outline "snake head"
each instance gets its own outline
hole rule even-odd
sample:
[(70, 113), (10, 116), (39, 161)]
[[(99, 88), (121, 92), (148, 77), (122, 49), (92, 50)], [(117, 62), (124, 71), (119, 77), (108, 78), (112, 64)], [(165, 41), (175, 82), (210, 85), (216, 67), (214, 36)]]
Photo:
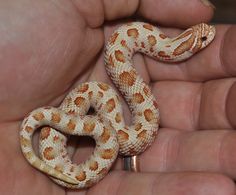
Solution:
[(209, 45), (213, 40), (215, 36), (216, 32), (216, 30), (214, 26), (203, 23), (201, 23), (192, 27), (193, 33), (192, 35), (194, 39), (193, 46), (191, 49), (192, 53), (195, 53), (199, 51)]
[(196, 25), (189, 28), (175, 38), (170, 39), (170, 43), (168, 42), (166, 43), (174, 46), (173, 52), (170, 54), (172, 55), (175, 62), (185, 60), (190, 57), (197, 52), (208, 46), (213, 40), (215, 36), (216, 31), (214, 26), (203, 23), (201, 23)]

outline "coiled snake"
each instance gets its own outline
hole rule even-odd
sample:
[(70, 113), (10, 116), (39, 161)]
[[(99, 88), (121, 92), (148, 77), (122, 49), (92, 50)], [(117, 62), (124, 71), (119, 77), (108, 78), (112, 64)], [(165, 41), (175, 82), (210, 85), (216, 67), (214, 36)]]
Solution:
[[(39, 108), (31, 112), (23, 121), (20, 132), (20, 142), (23, 154), (29, 163), (36, 168), (50, 176), (57, 183), (68, 188), (82, 188), (89, 187), (96, 183), (106, 175), (118, 154), (125, 156), (137, 155), (143, 152), (155, 139), (159, 125), (159, 114), (158, 105), (149, 87), (138, 74), (132, 65), (132, 57), (135, 52), (140, 52), (158, 60), (169, 62), (175, 62), (184, 60), (190, 57), (195, 53), (206, 47), (213, 39), (215, 35), (215, 27), (202, 23), (191, 27), (175, 38), (169, 38), (156, 27), (150, 24), (139, 22), (133, 22), (122, 26), (115, 31), (110, 38), (106, 46), (105, 53), (105, 65), (108, 74), (117, 88), (124, 97), (130, 109), (133, 118), (132, 125), (126, 126), (124, 120), (120, 101), (118, 95), (109, 85), (99, 82), (92, 82), (84, 83), (72, 90), (63, 101), (59, 108), (49, 107), (45, 107)], [(66, 147), (67, 135), (90, 136), (94, 138), (96, 142), (96, 146), (92, 155), (83, 163), (78, 165), (73, 164), (67, 153)], [(33, 134), (38, 127), (43, 127), (40, 134), (39, 158), (35, 153), (32, 146), (32, 138)], [(86, 115), (90, 107), (93, 107), (96, 112), (96, 116)]]

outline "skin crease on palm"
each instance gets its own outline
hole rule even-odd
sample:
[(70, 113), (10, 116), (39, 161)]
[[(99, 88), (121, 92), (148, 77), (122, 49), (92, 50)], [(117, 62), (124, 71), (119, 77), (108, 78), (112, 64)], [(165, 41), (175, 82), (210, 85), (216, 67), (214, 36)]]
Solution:
[[(44, 175), (32, 168), (25, 160), (20, 150), (18, 134), (20, 122), (27, 113), (35, 108), (45, 105), (58, 106), (69, 91), (79, 83), (92, 80), (102, 81), (111, 84), (105, 72), (102, 51), (105, 41), (112, 32), (116, 23), (103, 25), (104, 21), (114, 21), (119, 19), (120, 25), (132, 16), (138, 16), (165, 26), (170, 26), (174, 28), (162, 28), (167, 35), (174, 36), (180, 32), (177, 28), (185, 28), (200, 22), (208, 22), (213, 14), (212, 6), (207, 6), (198, 0), (148, 0), (144, 1), (132, 0), (106, 0), (102, 1), (92, 0), (87, 1), (77, 0), (49, 0), (36, 1), (30, 0), (17, 0), (8, 1), (0, 0), (0, 57), (1, 61), (0, 82), (0, 128), (1, 132), (0, 141), (0, 190), (1, 194), (35, 194), (103, 194), (139, 194), (152, 195), (156, 194), (169, 195), (199, 194), (230, 195), (236, 194), (235, 185), (233, 181), (236, 177), (236, 157), (234, 150), (236, 146), (236, 135), (235, 131), (236, 123), (236, 87), (235, 80), (236, 70), (235, 66), (236, 27), (228, 25), (217, 25), (217, 35), (212, 44), (189, 60), (178, 65), (166, 65), (138, 54), (134, 58), (135, 67), (145, 80), (149, 83), (158, 99), (161, 115), (161, 126), (156, 140), (148, 150), (140, 156), (141, 169), (142, 173), (129, 173), (121, 170), (121, 160), (118, 160), (113, 170), (97, 185), (87, 190), (79, 191), (67, 191), (55, 184)], [(91, 145), (81, 139), (80, 147), (73, 156), (74, 162), (80, 162), (86, 158), (91, 151)], [(124, 103), (124, 109), (128, 116), (128, 109)]]

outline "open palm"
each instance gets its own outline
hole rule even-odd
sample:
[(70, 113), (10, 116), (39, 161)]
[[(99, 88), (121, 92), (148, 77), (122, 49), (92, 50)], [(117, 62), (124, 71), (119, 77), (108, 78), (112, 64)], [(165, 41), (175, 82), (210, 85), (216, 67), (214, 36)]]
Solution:
[[(153, 21), (166, 26), (184, 27), (208, 20), (212, 17), (212, 8), (204, 5), (199, 1), (190, 1), (152, 0), (140, 1), (136, 0), (126, 1), (98, 1), (94, 0), (86, 1), (73, 0), (45, 1), (19, 0), (6, 1), (0, 0), (0, 95), (0, 135), (0, 177), (1, 185), (0, 190), (2, 194), (103, 194), (151, 194), (213, 194), (228, 195), (235, 194), (235, 187), (233, 181), (236, 177), (235, 164), (236, 158), (234, 153), (236, 134), (233, 130), (236, 125), (236, 88), (235, 81), (236, 69), (234, 65), (236, 61), (234, 56), (236, 40), (235, 36), (236, 28), (232, 26), (217, 26), (217, 36), (214, 42), (207, 48), (189, 60), (178, 65), (166, 65), (139, 54), (134, 57), (134, 63), (137, 70), (151, 87), (159, 102), (161, 117), (161, 128), (154, 144), (140, 157), (142, 173), (128, 173), (120, 170), (121, 165), (119, 161), (111, 172), (100, 183), (88, 190), (74, 191), (66, 191), (52, 182), (42, 174), (31, 167), (26, 161), (21, 153), (19, 143), (19, 125), (25, 115), (35, 108), (45, 105), (58, 106), (69, 91), (78, 84), (90, 80), (104, 81), (111, 84), (105, 72), (102, 52), (105, 41), (109, 36), (115, 26), (125, 21), (121, 20), (134, 15)], [(79, 161), (85, 158), (83, 154), (91, 149), (85, 147), (73, 158), (81, 157)], [(169, 36), (179, 34), (178, 29), (163, 29)], [(113, 21), (118, 19), (117, 23), (103, 25), (105, 21)], [(128, 108), (124, 104), (124, 110), (128, 114)]]

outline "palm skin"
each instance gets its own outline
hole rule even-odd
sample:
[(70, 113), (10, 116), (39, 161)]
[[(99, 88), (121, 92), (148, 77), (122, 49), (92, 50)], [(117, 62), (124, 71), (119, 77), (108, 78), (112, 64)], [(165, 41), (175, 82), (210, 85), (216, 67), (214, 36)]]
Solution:
[[(28, 112), (40, 106), (47, 105), (58, 106), (69, 91), (79, 83), (91, 80), (96, 80), (111, 83), (105, 72), (102, 51), (105, 41), (111, 33), (114, 26), (108, 25), (103, 25), (104, 21), (126, 18), (135, 14), (165, 25), (176, 27), (186, 27), (204, 21), (208, 21), (212, 15), (212, 8), (204, 5), (199, 1), (186, 1), (183, 8), (181, 0), (173, 4), (163, 0), (131, 1), (79, 1), (48, 1), (14, 0), (12, 1), (0, 1), (0, 17), (1, 21), (0, 32), (1, 37), (0, 44), (1, 69), (0, 74), (0, 114), (1, 146), (0, 161), (1, 173), (0, 178), (2, 194), (135, 194), (160, 194), (164, 195), (181, 194), (209, 194), (232, 195), (236, 193), (233, 181), (236, 177), (235, 165), (236, 157), (234, 153), (236, 135), (234, 131), (236, 124), (236, 112), (235, 108), (236, 88), (234, 76), (236, 72), (234, 55), (236, 40), (235, 36), (236, 30), (235, 26), (217, 26), (217, 36), (214, 42), (206, 49), (189, 60), (178, 65), (166, 65), (139, 54), (134, 57), (134, 65), (146, 82), (150, 83), (153, 92), (158, 98), (161, 115), (161, 126), (155, 144), (140, 156), (140, 160), (142, 173), (128, 173), (121, 170), (121, 164), (119, 160), (114, 168), (99, 184), (88, 190), (74, 191), (66, 191), (55, 184), (28, 164), (21, 153), (19, 143), (19, 126), (22, 119)], [(74, 157), (77, 162), (85, 158), (85, 153), (91, 149), (85, 147), (77, 151)], [(180, 31), (175, 29), (162, 29), (169, 35), (177, 35)], [(124, 111), (128, 113), (128, 109), (125, 105)]]

